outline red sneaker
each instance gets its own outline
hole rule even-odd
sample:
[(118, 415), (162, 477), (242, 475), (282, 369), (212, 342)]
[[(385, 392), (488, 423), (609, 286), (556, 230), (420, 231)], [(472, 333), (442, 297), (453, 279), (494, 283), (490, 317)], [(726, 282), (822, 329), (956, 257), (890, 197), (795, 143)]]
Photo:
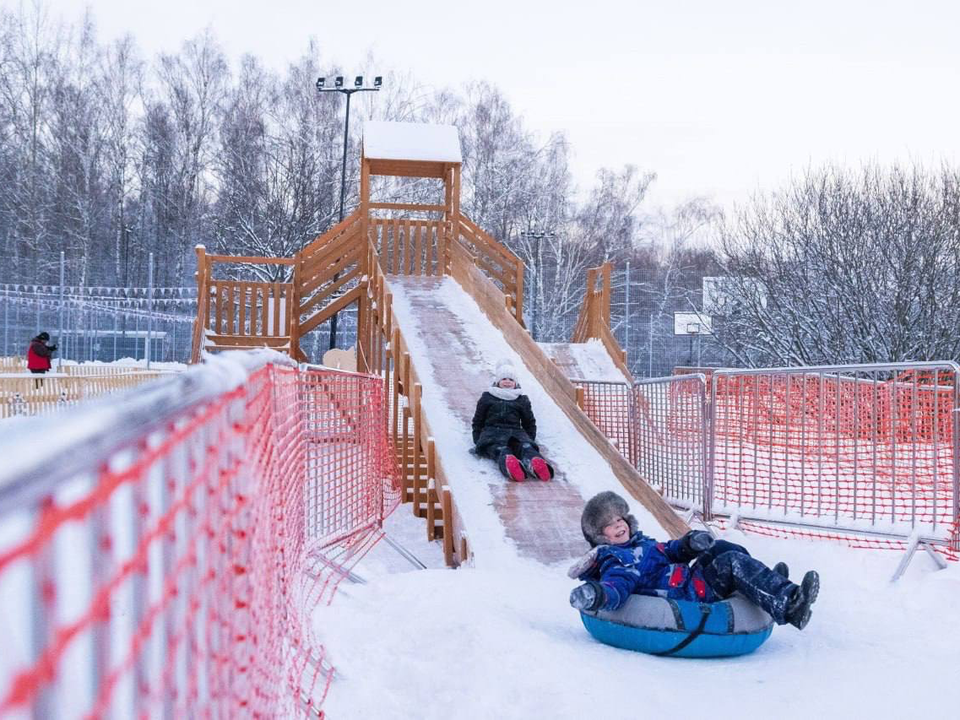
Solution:
[(513, 455), (508, 455), (504, 461), (508, 472), (511, 479), (517, 482), (521, 482), (525, 479), (526, 475), (518, 458)]
[(543, 458), (537, 457), (531, 461), (531, 465), (534, 475), (542, 481), (549, 481), (551, 477), (549, 466)]

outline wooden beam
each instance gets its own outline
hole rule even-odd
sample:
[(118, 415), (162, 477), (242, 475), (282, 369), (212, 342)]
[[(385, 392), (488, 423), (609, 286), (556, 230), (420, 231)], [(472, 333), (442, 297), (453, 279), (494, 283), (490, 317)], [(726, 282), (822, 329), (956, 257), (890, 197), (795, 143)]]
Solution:
[(221, 262), (253, 264), (263, 264), (292, 265), (297, 261), (293, 258), (273, 258), (249, 256), (206, 255), (207, 260), (214, 262)]
[(300, 329), (301, 335), (305, 335), (330, 318), (334, 314), (345, 308), (351, 303), (357, 300), (360, 296), (361, 287), (357, 286), (313, 316), (306, 321), (302, 323)]
[(433, 212), (442, 212), (446, 209), (442, 205), (430, 204), (402, 203), (396, 203), (383, 202), (379, 203), (370, 203), (369, 208), (372, 210), (403, 210)]

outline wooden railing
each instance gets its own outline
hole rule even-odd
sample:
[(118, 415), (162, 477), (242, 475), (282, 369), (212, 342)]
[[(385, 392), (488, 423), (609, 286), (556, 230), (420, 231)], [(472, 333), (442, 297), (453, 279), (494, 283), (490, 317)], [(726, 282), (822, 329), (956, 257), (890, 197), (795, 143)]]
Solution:
[(461, 214), (459, 240), (474, 259), (475, 264), (499, 287), (506, 297), (507, 307), (521, 325), (524, 326), (523, 317), (524, 265), (520, 258)]
[(423, 385), (410, 356), (409, 347), (398, 325), (392, 309), (392, 297), (387, 276), (382, 269), (382, 261), (372, 241), (367, 244), (364, 266), (368, 280), (363, 284), (364, 296), (358, 315), (358, 370), (384, 376), (389, 412), (388, 426), (404, 485), (404, 500), (412, 502), (414, 516), (425, 518), (428, 541), (442, 537), (445, 562), (451, 566), (462, 564), (471, 556), (466, 532), (452, 495), (443, 466), (438, 456), (429, 423), (422, 405)]
[(592, 339), (598, 339), (603, 343), (612, 360), (627, 378), (633, 378), (626, 364), (626, 352), (621, 348), (610, 327), (611, 283), (611, 263), (605, 263), (601, 266), (587, 269), (586, 291), (581, 309), (571, 339), (572, 343), (582, 343)]
[(446, 236), (445, 223), (441, 220), (372, 218), (369, 223), (369, 237), (381, 260), (381, 267), (387, 274), (404, 275), (444, 275), (446, 267)]
[(55, 412), (86, 399), (131, 388), (166, 374), (158, 371), (128, 371), (116, 374), (67, 375), (58, 373), (33, 375), (28, 377), (0, 377), (0, 418), (40, 415)]
[(357, 211), (317, 238), (296, 255), (294, 278), (297, 311), (293, 342), (293, 347), (298, 347), (300, 337), (314, 329), (360, 298), (360, 282), (362, 261), (365, 247), (362, 235), (362, 216)]
[(198, 310), (194, 328), (192, 362), (198, 362), (203, 348), (243, 348), (268, 347), (279, 349), (289, 349), (296, 326), (291, 308), (295, 307), (294, 283), (261, 282), (213, 279), (214, 263), (236, 263), (294, 265), (296, 259), (207, 255), (203, 246), (198, 246)]

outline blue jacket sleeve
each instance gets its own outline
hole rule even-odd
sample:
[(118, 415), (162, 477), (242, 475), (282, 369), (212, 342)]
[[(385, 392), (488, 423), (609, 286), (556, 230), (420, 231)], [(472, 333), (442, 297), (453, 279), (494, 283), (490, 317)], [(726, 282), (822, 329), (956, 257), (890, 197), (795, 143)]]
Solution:
[(635, 568), (629, 568), (618, 564), (603, 573), (600, 583), (604, 591), (605, 598), (602, 609), (615, 610), (622, 606), (630, 595), (638, 587), (640, 575)]

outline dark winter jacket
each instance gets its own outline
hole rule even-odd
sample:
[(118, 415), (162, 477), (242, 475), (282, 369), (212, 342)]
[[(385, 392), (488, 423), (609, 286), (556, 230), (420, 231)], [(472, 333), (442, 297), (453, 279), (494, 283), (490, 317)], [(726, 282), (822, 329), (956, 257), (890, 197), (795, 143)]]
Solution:
[(534, 443), (537, 431), (535, 419), (529, 399), (526, 395), (520, 395), (514, 400), (507, 400), (499, 398), (489, 392), (484, 392), (477, 404), (472, 423), (473, 439), (478, 453), (482, 454), (487, 448), (507, 445), (512, 438), (521, 443), (527, 442)]
[(51, 358), (56, 346), (49, 346), (37, 336), (31, 340), (27, 354), (28, 363), (27, 364), (29, 370), (47, 370), (51, 369)]
[(596, 559), (592, 566), (579, 576), (579, 580), (599, 582), (603, 589), (606, 601), (602, 607), (611, 610), (619, 608), (631, 594), (638, 594), (704, 602), (713, 602), (721, 598), (705, 580), (699, 565), (692, 566), (688, 564), (696, 555), (688, 550), (682, 539), (663, 543), (637, 532), (626, 543), (619, 545), (601, 545), (597, 547)]

